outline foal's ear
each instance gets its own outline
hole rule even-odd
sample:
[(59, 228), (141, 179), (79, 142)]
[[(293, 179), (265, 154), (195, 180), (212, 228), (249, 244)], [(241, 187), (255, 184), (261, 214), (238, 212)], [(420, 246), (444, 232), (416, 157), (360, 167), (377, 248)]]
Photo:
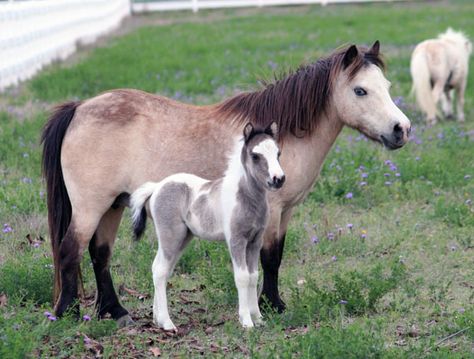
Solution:
[(348, 67), (358, 55), (358, 50), (356, 46), (352, 44), (346, 52), (343, 59), (343, 63), (344, 69)]
[(378, 57), (380, 49), (380, 44), (379, 40), (376, 40), (374, 44), (372, 46), (368, 51), (368, 53), (369, 53), (377, 57)]
[(247, 142), (250, 136), (254, 130), (254, 129), (253, 125), (249, 122), (249, 124), (248, 122), (244, 128), (243, 133), (244, 137), (244, 141)]
[(266, 128), (265, 132), (269, 134), (276, 140), (278, 140), (278, 125), (276, 121), (274, 121)]

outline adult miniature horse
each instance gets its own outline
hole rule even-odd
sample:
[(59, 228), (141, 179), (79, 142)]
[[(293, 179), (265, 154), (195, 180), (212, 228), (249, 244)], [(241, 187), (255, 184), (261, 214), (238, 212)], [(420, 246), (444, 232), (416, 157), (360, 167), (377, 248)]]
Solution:
[(46, 180), (49, 223), (55, 266), (55, 280), (56, 314), (60, 316), (70, 307), (78, 314), (77, 298), (79, 265), (85, 248), (89, 248), (97, 283), (97, 307), (99, 318), (109, 313), (122, 326), (131, 321), (128, 311), (121, 306), (115, 293), (109, 269), (109, 263), (120, 220), (129, 195), (145, 182), (158, 181), (174, 173), (185, 172), (213, 180), (223, 176), (234, 141), (228, 139), (240, 137), (245, 123), (250, 122), (259, 127), (265, 127), (275, 120), (279, 129), (279, 141), (282, 147), (281, 165), (287, 175), (283, 190), (269, 194), (270, 213), (261, 254), (261, 262), (264, 275), (262, 294), (274, 308), (281, 312), (286, 306), (279, 296), (277, 284), (286, 231), (294, 207), (303, 201), (312, 188), (327, 154), (345, 124), (390, 149), (400, 148), (407, 142), (410, 129), (410, 121), (394, 104), (389, 94), (390, 83), (385, 79), (378, 41), (370, 49), (348, 46), (311, 64), (302, 66), (294, 72), (254, 92), (241, 93), (216, 105), (194, 106), (135, 90), (114, 90), (81, 102), (68, 102), (58, 107), (43, 130), (43, 169)]

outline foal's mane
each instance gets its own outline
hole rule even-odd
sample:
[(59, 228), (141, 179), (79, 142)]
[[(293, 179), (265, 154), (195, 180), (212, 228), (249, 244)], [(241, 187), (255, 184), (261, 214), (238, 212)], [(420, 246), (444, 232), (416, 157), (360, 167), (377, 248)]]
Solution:
[(277, 121), (279, 132), (279, 138), (283, 139), (289, 134), (300, 137), (310, 134), (317, 126), (318, 120), (325, 111), (331, 98), (334, 81), (340, 72), (347, 68), (349, 79), (353, 79), (360, 69), (370, 64), (374, 64), (384, 70), (385, 65), (378, 52), (374, 53), (364, 47), (358, 48), (357, 55), (346, 68), (344, 58), (351, 46), (347, 46), (334, 52), (330, 55), (322, 58), (313, 63), (301, 66), (295, 71), (291, 71), (287, 74), (269, 83), (265, 83), (262, 89), (251, 92), (244, 92), (228, 99), (217, 105), (217, 114), (223, 118), (228, 118), (235, 123), (242, 125), (249, 121), (257, 127), (265, 127), (273, 121)]

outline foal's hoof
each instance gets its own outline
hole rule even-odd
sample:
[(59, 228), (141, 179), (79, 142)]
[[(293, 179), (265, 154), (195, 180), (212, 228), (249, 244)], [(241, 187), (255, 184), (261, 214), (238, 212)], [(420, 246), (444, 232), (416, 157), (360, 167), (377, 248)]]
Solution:
[(130, 315), (127, 314), (117, 319), (116, 322), (118, 327), (121, 328), (133, 325), (135, 323), (130, 316)]

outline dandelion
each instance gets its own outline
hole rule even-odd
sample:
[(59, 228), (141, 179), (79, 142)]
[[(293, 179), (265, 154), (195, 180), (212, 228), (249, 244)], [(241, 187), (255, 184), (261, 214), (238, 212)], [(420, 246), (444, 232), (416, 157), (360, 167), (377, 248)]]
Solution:
[(350, 192), (346, 194), (345, 198), (348, 199), (352, 199), (353, 198), (353, 194), (354, 193)]
[(340, 304), (344, 305), (348, 303), (348, 301), (344, 300), (340, 300), (339, 303)]
[(316, 244), (320, 242), (319, 238), (315, 235), (311, 237), (311, 240), (313, 244)]
[(335, 255), (331, 257), (331, 260), (334, 261), (332, 262), (337, 261), (337, 257)]
[(350, 230), (352, 230), (353, 226), (353, 224), (351, 223), (349, 223), (345, 226)]
[(92, 318), (88, 315), (84, 315), (82, 319), (85, 321), (90, 321), (91, 319)]
[(4, 224), (3, 229), (3, 233), (9, 233), (13, 231), (12, 227), (10, 225), (6, 224)]

